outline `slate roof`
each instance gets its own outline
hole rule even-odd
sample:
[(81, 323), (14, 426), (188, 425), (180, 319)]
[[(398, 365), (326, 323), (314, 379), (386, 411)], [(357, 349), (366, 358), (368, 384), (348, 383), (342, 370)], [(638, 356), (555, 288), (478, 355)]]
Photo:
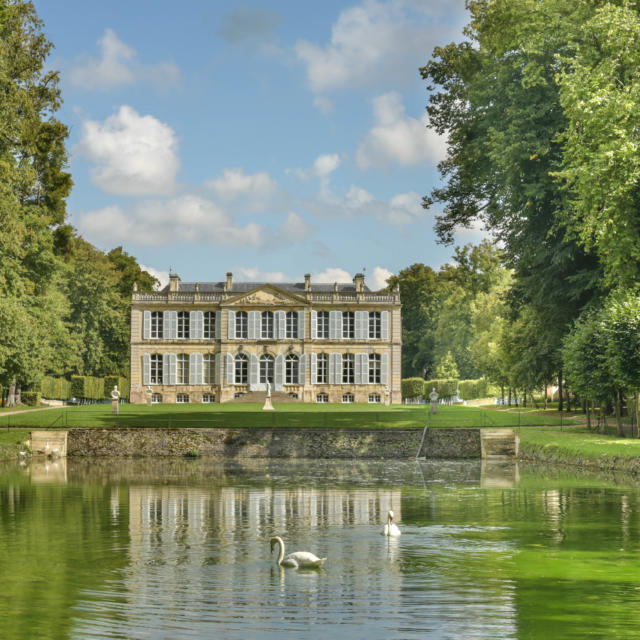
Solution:
[[(233, 282), (230, 293), (241, 293), (248, 292), (267, 284), (271, 284), (283, 290), (295, 293), (305, 293), (305, 283), (278, 283), (256, 282)], [(197, 283), (200, 293), (215, 292), (221, 292), (225, 291), (225, 282), (203, 282)], [(315, 284), (311, 283), (311, 292), (334, 292), (334, 284)], [(194, 292), (196, 283), (179, 281), (179, 292)], [(355, 292), (355, 284), (351, 283), (337, 283), (337, 288), (338, 292)], [(160, 291), (164, 293), (169, 292), (169, 284)], [(369, 293), (370, 290), (365, 284), (364, 291)]]

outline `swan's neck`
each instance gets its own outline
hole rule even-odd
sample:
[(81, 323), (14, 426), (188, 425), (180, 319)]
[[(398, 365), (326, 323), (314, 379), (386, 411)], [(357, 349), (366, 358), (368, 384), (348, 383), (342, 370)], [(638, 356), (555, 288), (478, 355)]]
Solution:
[(280, 537), (276, 536), (276, 541), (279, 546), (279, 551), (277, 560), (277, 564), (280, 565), (282, 562), (284, 558), (285, 552), (285, 546), (284, 542)]

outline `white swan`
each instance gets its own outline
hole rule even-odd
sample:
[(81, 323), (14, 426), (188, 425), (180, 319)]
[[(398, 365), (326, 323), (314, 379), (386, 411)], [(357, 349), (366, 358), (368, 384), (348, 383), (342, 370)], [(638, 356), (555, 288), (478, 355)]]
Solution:
[(388, 513), (388, 522), (384, 526), (382, 533), (386, 536), (393, 536), (393, 537), (401, 535), (401, 532), (397, 525), (394, 522), (394, 516), (393, 511), (389, 510)]
[(283, 540), (279, 536), (275, 536), (270, 539), (271, 548), (271, 552), (273, 552), (275, 545), (279, 544), (279, 552), (277, 562), (279, 566), (298, 568), (318, 568), (322, 566), (327, 558), (319, 558), (312, 553), (304, 551), (300, 551), (289, 554), (285, 557), (285, 545)]

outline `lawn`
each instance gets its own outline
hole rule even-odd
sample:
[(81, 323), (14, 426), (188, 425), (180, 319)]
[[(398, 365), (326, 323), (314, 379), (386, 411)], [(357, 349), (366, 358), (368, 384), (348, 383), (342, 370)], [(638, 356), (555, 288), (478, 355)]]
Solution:
[(19, 451), (26, 449), (22, 443), (29, 439), (31, 433), (27, 430), (19, 429), (12, 429), (10, 430), (0, 430), (0, 460), (13, 459), (19, 456)]
[(247, 403), (230, 403), (226, 404), (163, 404), (150, 406), (126, 404), (120, 405), (120, 416), (111, 415), (111, 406), (105, 404), (63, 408), (5, 416), (0, 415), (0, 427), (62, 428), (85, 427), (226, 427), (355, 428), (422, 428), (427, 425), (434, 427), (509, 427), (528, 425), (560, 425), (560, 418), (539, 415), (531, 411), (508, 411), (459, 406), (442, 406), (436, 415), (431, 415), (425, 406), (397, 406), (365, 405), (283, 403), (275, 405), (275, 411), (262, 411), (262, 405)]

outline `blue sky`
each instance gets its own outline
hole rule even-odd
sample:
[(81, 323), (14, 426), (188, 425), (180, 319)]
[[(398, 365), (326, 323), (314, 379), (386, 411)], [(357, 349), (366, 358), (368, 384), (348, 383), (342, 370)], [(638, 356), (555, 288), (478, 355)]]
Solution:
[[(90, 241), (105, 251), (120, 245), (163, 280), (170, 268), (187, 281), (220, 281), (228, 270), (239, 280), (295, 281), (308, 271), (316, 282), (346, 281), (364, 268), (371, 288), (382, 287), (388, 275), (419, 261), (437, 268), (449, 259), (454, 249), (435, 244), (432, 212), (423, 211), (420, 201), (438, 181), (436, 164), (443, 156), (445, 143), (425, 127), (426, 88), (417, 71), (429, 58), (434, 46), (460, 39), (466, 16), (463, 0), (366, 0), (359, 2), (227, 2), (143, 0), (99, 2), (88, 0), (35, 0), (36, 8), (55, 47), (49, 64), (60, 71), (64, 104), (59, 116), (70, 128), (70, 167), (75, 185), (68, 202), (71, 223)], [(479, 242), (482, 233), (469, 229), (458, 234), (458, 243)]]

